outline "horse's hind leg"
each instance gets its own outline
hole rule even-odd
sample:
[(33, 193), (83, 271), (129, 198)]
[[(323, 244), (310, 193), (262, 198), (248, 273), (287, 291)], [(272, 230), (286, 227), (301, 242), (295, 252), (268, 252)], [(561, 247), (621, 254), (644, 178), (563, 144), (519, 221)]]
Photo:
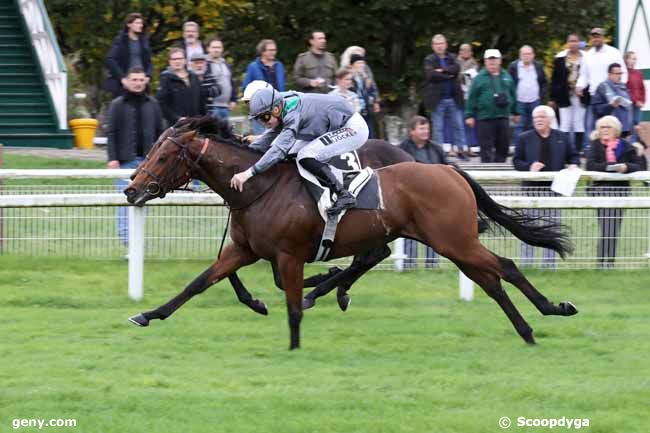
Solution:
[(535, 306), (543, 315), (553, 315), (570, 316), (578, 313), (577, 308), (570, 302), (564, 301), (556, 305), (550, 301), (531, 284), (520, 271), (512, 260), (504, 257), (497, 256), (502, 268), (502, 275), (505, 280), (519, 289)]
[(479, 268), (459, 262), (457, 264), (465, 274), (479, 285), (485, 292), (489, 296), (497, 302), (511, 322), (518, 333), (528, 344), (535, 344), (532, 328), (529, 325), (523, 318), (508, 296), (504, 289), (502, 288), (499, 277), (495, 273), (479, 269)]
[(364, 274), (378, 263), (390, 255), (390, 248), (386, 245), (366, 253), (355, 256), (351, 265), (343, 271), (336, 273), (332, 277), (321, 283), (304, 298), (303, 303), (303, 308), (306, 309), (313, 307), (317, 298), (326, 295), (339, 285), (339, 289), (337, 295), (339, 306), (344, 312), (347, 308), (350, 301), (347, 292), (353, 283)]

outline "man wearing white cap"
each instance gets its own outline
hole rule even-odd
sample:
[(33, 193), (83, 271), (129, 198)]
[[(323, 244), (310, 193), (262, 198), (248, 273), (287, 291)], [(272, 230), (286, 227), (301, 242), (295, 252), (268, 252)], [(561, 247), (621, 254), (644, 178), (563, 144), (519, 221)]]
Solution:
[(510, 129), (509, 120), (511, 116), (514, 123), (519, 123), (519, 115), (517, 108), (514, 82), (511, 76), (501, 68), (501, 52), (497, 49), (487, 49), (484, 54), (484, 63), (485, 67), (481, 70), (472, 83), (466, 104), (465, 111), (466, 125), (477, 128), (480, 149), (481, 162), (505, 162), (510, 141)]

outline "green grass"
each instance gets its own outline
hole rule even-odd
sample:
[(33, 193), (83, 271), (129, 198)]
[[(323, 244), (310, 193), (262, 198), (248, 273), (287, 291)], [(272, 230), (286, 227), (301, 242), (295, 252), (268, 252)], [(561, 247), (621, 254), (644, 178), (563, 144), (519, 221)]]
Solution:
[[(303, 349), (289, 353), (284, 297), (273, 285), (269, 267), (262, 263), (239, 273), (248, 287), (270, 307), (270, 317), (258, 316), (239, 304), (225, 281), (189, 302), (171, 318), (142, 330), (126, 323), (126, 317), (167, 301), (206, 267), (208, 262), (147, 262), (144, 301), (136, 304), (126, 298), (126, 262), (0, 257), (0, 365), (0, 431), (10, 431), (13, 418), (76, 418), (78, 428), (55, 431), (107, 432), (383, 432), (490, 433), (501, 431), (496, 424), (501, 416), (541, 418), (590, 418), (589, 433), (647, 432), (649, 388), (648, 272), (526, 272), (530, 280), (552, 300), (572, 299), (581, 313), (571, 318), (541, 316), (517, 290), (507, 285), (508, 292), (536, 332), (538, 346), (525, 345), (495, 303), (481, 293), (470, 304), (457, 300), (457, 272), (372, 273), (352, 289), (353, 302), (347, 313), (340, 313), (333, 297), (324, 299), (302, 320)], [(549, 431), (512, 426), (509, 431)]]

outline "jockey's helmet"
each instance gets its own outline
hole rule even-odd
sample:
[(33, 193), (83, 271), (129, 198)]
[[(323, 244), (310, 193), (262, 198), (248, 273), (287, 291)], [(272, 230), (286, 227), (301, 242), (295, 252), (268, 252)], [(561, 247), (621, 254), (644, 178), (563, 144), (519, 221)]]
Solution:
[(259, 90), (266, 88), (272, 88), (271, 84), (265, 81), (261, 80), (254, 80), (247, 85), (244, 90), (242, 98), (240, 100), (243, 102), (250, 102), (254, 94)]
[(276, 106), (281, 104), (283, 99), (279, 92), (275, 91), (272, 87), (258, 90), (251, 99), (249, 106), (249, 119), (253, 119), (267, 112), (269, 112)]

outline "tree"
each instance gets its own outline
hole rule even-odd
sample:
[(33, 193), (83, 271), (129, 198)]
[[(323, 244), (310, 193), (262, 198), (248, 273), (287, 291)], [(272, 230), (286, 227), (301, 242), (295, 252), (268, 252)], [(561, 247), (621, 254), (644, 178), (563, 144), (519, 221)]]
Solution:
[(171, 2), (160, 0), (109, 0), (105, 3), (86, 0), (50, 0), (48, 7), (64, 52), (82, 50), (82, 78), (86, 83), (96, 86), (100, 84), (103, 76), (103, 59), (112, 39), (122, 26), (122, 19), (130, 10), (143, 13), (151, 38), (152, 50), (158, 57), (157, 66), (164, 64), (164, 49), (180, 38), (182, 21), (190, 19), (201, 24), (203, 36), (217, 31), (224, 40), (227, 54), (234, 65), (236, 74), (240, 75), (247, 64), (256, 56), (255, 47), (259, 40), (269, 37), (277, 41), (280, 57), (290, 71), (296, 56), (307, 48), (306, 37), (310, 28), (327, 32), (329, 50), (339, 54), (350, 44), (366, 47), (368, 61), (375, 73), (383, 98), (394, 109), (405, 104), (413, 104), (411, 95), (416, 94), (422, 79), (422, 59), (431, 52), (430, 41), (434, 33), (445, 34), (454, 52), (460, 43), (471, 42), (479, 56), (485, 48), (499, 48), (508, 60), (514, 59), (519, 46), (529, 44), (542, 54), (574, 30), (584, 36), (590, 27), (597, 26), (614, 29), (615, 0), (557, 0), (550, 2), (535, 0), (371, 0), (322, 0), (314, 3), (301, 0), (178, 0)]

